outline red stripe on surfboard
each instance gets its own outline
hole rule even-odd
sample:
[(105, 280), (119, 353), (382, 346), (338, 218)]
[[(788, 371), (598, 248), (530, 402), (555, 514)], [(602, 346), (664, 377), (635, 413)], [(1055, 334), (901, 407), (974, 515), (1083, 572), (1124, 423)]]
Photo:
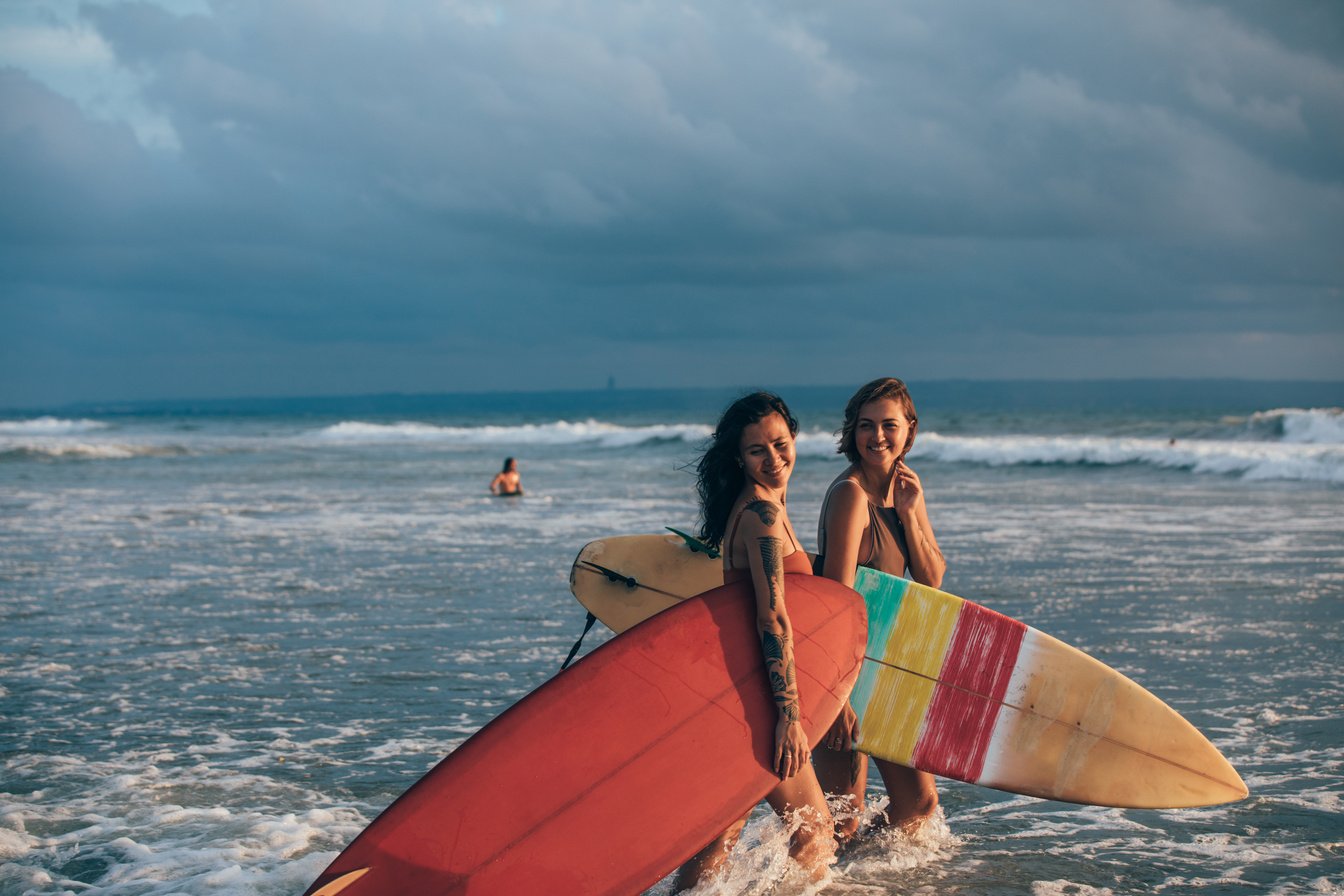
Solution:
[(962, 607), (913, 757), (915, 766), (939, 775), (972, 782), (979, 778), (1001, 704), (1011, 678), (1026, 625), (968, 601)]

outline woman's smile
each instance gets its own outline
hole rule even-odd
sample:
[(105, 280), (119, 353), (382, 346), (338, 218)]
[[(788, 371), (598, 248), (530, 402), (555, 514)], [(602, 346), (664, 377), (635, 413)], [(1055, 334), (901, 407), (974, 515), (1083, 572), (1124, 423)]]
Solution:
[(772, 488), (781, 488), (786, 484), (790, 474), (795, 448), (793, 435), (785, 421), (777, 414), (772, 414), (746, 427), (743, 432), (739, 458), (746, 476)]

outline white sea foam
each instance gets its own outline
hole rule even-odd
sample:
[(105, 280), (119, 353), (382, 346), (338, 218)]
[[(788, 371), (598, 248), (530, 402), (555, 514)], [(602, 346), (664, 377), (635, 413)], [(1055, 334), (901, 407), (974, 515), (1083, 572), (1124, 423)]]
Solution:
[(522, 445), (561, 445), (591, 443), (610, 448), (628, 447), (651, 442), (667, 441), (700, 442), (712, 433), (709, 427), (696, 424), (659, 424), (640, 426), (624, 426), (590, 419), (582, 422), (558, 421), (541, 424), (524, 424), (516, 426), (496, 426), (492, 425), (469, 427), (441, 426), (409, 421), (390, 424), (348, 421), (324, 428), (318, 435), (323, 441), (354, 443), (422, 442), (468, 445), (487, 445), (504, 443)]
[(186, 450), (180, 446), (172, 445), (138, 444), (119, 442), (99, 442), (28, 438), (24, 439), (0, 439), (0, 457), (22, 458), (26, 457), (64, 459), (121, 460), (142, 457), (165, 457), (185, 454)]
[(1055, 880), (1051, 881), (1036, 881), (1031, 884), (1031, 896), (1111, 896), (1114, 892), (1111, 888), (1103, 887), (1096, 887), (1064, 880)]
[(446, 745), (439, 741), (416, 738), (396, 738), (380, 744), (370, 744), (366, 754), (370, 762), (379, 762), (393, 757), (414, 756), (427, 756), (436, 761), (451, 751), (453, 745)]
[(203, 768), (163, 770), (153, 765), (79, 761), (62, 763), (59, 756), (46, 760), (54, 775), (52, 792), (13, 797), (0, 810), (0, 892), (70, 893), (96, 890), (109, 893), (215, 893), (239, 896), (261, 892), (300, 892), (332, 859), (335, 847), (351, 839), (368, 821), (355, 808), (276, 810), (251, 806), (249, 802), (315, 804), (321, 797), (278, 785), (268, 776)]
[(107, 423), (88, 419), (65, 419), (48, 416), (22, 420), (0, 420), (0, 435), (41, 435), (45, 436), (84, 433), (109, 428)]
[(1248, 418), (1248, 427), (1255, 428), (1268, 424), (1286, 442), (1316, 444), (1344, 444), (1344, 408), (1319, 408), (1311, 409), (1283, 408), (1259, 412)]
[(813, 430), (799, 433), (796, 440), (796, 452), (801, 457), (809, 457), (830, 459), (837, 457), (837, 443), (835, 435), (830, 432)]
[(1306, 443), (1215, 440), (1173, 440), (1095, 436), (1043, 436), (1021, 435), (995, 436), (942, 436), (937, 433), (920, 434), (910, 458), (998, 466), (1117, 466), (1135, 464), (1206, 474), (1239, 475), (1247, 479), (1310, 481), (1344, 483), (1344, 446)]

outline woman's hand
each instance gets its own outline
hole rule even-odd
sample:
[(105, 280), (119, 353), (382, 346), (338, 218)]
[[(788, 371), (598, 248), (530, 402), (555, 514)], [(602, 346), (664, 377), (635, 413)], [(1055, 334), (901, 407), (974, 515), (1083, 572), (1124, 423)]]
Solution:
[(859, 737), (859, 728), (857, 715), (847, 700), (822, 742), (827, 748), (834, 751), (851, 750)]
[(911, 580), (935, 588), (940, 588), (946, 568), (946, 562), (938, 545), (928, 518), (920, 479), (908, 465), (900, 461), (894, 473), (893, 502), (900, 520), (905, 529), (908, 552), (907, 560)]
[(781, 717), (777, 723), (775, 742), (775, 769), (783, 781), (800, 771), (810, 762), (811, 752), (800, 722)]
[(917, 474), (903, 460), (898, 462), (894, 476), (893, 491), (893, 504), (899, 514), (904, 515), (922, 503), (923, 499), (922, 485)]

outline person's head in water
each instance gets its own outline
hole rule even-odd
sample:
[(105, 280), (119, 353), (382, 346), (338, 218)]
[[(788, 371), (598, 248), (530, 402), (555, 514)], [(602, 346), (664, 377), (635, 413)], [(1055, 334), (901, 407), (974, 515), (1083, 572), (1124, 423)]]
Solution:
[(507, 457), (504, 461), (502, 471), (500, 471), (506, 473), (516, 471), (516, 462), (514, 457)]
[(701, 540), (716, 548), (721, 545), (732, 508), (745, 483), (745, 475), (741, 456), (743, 431), (748, 427), (774, 414), (780, 415), (791, 437), (797, 435), (798, 423), (782, 399), (772, 393), (761, 391), (744, 396), (734, 402), (724, 411), (707, 448), (697, 464), (697, 489), (700, 499), (702, 515)]

